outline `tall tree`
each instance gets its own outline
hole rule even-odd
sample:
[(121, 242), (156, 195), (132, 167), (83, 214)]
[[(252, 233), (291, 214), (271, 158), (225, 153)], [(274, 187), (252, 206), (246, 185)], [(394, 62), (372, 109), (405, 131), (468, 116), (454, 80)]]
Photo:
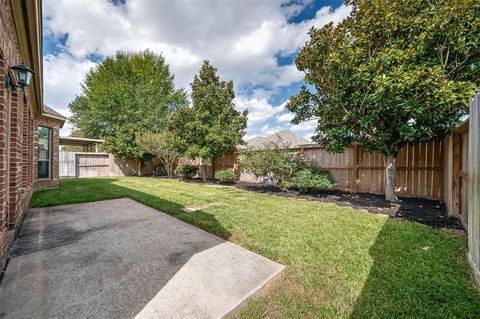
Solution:
[(144, 157), (144, 150), (136, 143), (136, 132), (150, 131), (158, 132), (163, 129), (170, 113), (179, 107), (186, 105), (186, 95), (184, 91), (175, 89), (172, 75), (163, 57), (148, 51), (135, 53), (117, 52), (115, 56), (107, 57), (95, 68), (86, 75), (82, 88), (82, 93), (68, 105), (73, 115), (70, 119), (75, 128), (79, 129), (89, 136), (105, 139), (104, 149), (126, 160), (138, 160), (142, 164)]
[[(194, 76), (191, 88), (192, 107), (182, 108), (173, 113), (168, 124), (168, 129), (180, 138), (177, 143), (178, 150), (183, 154), (191, 158), (199, 157), (204, 165), (209, 165), (214, 157), (223, 155), (227, 152), (236, 148), (245, 134), (247, 123), (247, 111), (240, 112), (236, 110), (233, 101), (235, 96), (232, 81), (221, 81), (217, 74), (217, 70), (205, 60), (199, 74)], [(203, 168), (203, 178), (206, 179), (206, 172)]]
[(379, 151), (385, 155), (386, 199), (395, 201), (395, 159), (402, 146), (409, 142), (419, 142), (443, 137), (454, 128), (465, 113), (468, 103), (480, 80), (480, 2), (473, 0), (374, 0), (347, 0), (346, 4), (352, 7), (351, 15), (336, 26), (331, 23), (320, 29), (312, 28), (309, 32), (310, 38), (296, 58), (297, 69), (305, 72), (305, 85), (298, 94), (292, 97), (287, 108), (297, 114), (292, 122), (297, 124), (306, 119), (318, 119), (318, 125), (313, 139), (331, 151), (341, 152), (353, 142), (358, 142), (370, 151)]

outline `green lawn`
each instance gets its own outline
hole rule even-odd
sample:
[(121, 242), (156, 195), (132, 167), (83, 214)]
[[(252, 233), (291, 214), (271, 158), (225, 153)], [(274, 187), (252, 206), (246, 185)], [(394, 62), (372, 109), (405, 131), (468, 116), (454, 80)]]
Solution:
[[(465, 258), (467, 240), (411, 222), (390, 219), (335, 205), (298, 199), (292, 199), (243, 191), (232, 187), (219, 187), (162, 179), (132, 177), (62, 180), (59, 189), (39, 191), (33, 195), (31, 206), (38, 207), (108, 199), (126, 196), (167, 213), (283, 264), (287, 267), (285, 272), (266, 293), (250, 301), (238, 315), (242, 318), (277, 317), (282, 318), (329, 318), (333, 317), (376, 318), (422, 317), (449, 318), (480, 318), (480, 295), (475, 286)], [(199, 209), (193, 212), (184, 212), (186, 207)]]

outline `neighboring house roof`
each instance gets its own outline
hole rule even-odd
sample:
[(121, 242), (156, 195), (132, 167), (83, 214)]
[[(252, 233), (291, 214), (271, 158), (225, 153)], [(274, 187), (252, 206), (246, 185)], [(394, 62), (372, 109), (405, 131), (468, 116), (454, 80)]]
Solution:
[(50, 115), (61, 118), (65, 120), (67, 118), (60, 113), (51, 108), (46, 105), (44, 105), (44, 113), (48, 115)]
[(303, 144), (307, 144), (311, 143), (310, 141), (293, 133), (293, 132), (287, 130), (283, 131), (277, 132), (271, 135), (263, 137), (256, 137), (246, 141), (246, 145), (241, 148), (254, 148), (259, 149), (264, 148), (271, 145), (275, 145), (281, 148), (297, 148)]
[[(67, 118), (60, 113), (51, 108), (46, 105), (43, 106), (43, 111), (42, 115), (48, 117), (56, 119), (62, 122), (63, 123), (65, 122)], [(62, 125), (63, 127), (63, 124)]]

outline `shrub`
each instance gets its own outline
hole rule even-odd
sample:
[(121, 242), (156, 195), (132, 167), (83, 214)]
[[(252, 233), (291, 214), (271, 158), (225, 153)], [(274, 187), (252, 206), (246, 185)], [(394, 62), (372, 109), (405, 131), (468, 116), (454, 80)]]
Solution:
[(156, 166), (154, 170), (153, 175), (157, 177), (160, 176), (166, 176), (167, 174), (165, 167), (162, 165), (158, 165), (160, 166)]
[(273, 175), (274, 180), (279, 187), (285, 190), (291, 188), (294, 179), (298, 171), (302, 168), (304, 164), (298, 153), (288, 149), (282, 149), (275, 145), (272, 145), (260, 150), (255, 150), (251, 149), (242, 152), (240, 156), (240, 165), (244, 171), (254, 174), (257, 177), (264, 177), (269, 175)]
[(215, 179), (216, 179), (223, 183), (233, 183), (235, 180), (235, 175), (233, 169), (227, 169), (223, 170), (217, 171), (215, 173)]
[(179, 175), (186, 179), (192, 179), (196, 174), (198, 170), (197, 166), (191, 165), (181, 165), (180, 167), (179, 165), (175, 171), (176, 175)]
[(335, 184), (335, 183), (329, 171), (321, 168), (313, 164), (306, 164), (304, 168), (297, 172), (292, 184), (294, 185), (291, 187), (297, 189), (300, 193), (304, 194), (308, 194), (317, 193), (322, 190), (331, 189)]

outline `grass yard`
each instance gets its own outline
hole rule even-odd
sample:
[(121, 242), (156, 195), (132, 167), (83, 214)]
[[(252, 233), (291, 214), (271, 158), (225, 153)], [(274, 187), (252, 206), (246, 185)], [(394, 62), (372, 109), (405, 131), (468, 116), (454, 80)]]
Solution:
[(266, 293), (250, 301), (239, 314), (240, 318), (277, 317), (282, 318), (401, 318), (480, 318), (480, 295), (475, 287), (466, 259), (467, 238), (462, 238), (410, 222), (391, 219), (336, 205), (248, 192), (231, 187), (218, 187), (164, 179), (132, 177), (62, 180), (59, 189), (38, 191), (33, 195), (31, 206), (37, 207), (66, 204), (124, 197), (129, 197), (240, 245), (285, 265), (287, 270)]

